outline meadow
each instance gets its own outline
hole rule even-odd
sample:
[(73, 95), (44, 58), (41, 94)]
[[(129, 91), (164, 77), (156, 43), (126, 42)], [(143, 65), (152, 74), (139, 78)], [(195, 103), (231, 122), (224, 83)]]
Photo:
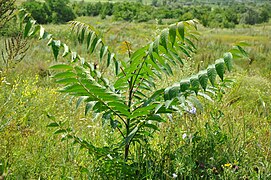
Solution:
[[(213, 29), (199, 26), (198, 30), (200, 34), (199, 41), (195, 43), (197, 47), (197, 51), (193, 56), (180, 70), (177, 66), (174, 70), (175, 76), (166, 76), (159, 82), (159, 86), (169, 85), (203, 69), (220, 57), (237, 42), (248, 42), (248, 46), (244, 47), (250, 57), (234, 61), (233, 71), (226, 74), (229, 83), (214, 97), (214, 102), (203, 100), (203, 112), (198, 111), (194, 114), (185, 114), (181, 116), (173, 113), (172, 119), (159, 125), (160, 130), (154, 133), (152, 138), (145, 145), (144, 156), (138, 166), (137, 170), (145, 175), (142, 179), (271, 179), (271, 117), (270, 113), (271, 101), (271, 55), (270, 51), (271, 43), (271, 27), (270, 23), (260, 25), (246, 26), (239, 25), (234, 29)], [(67, 96), (58, 92), (59, 86), (51, 76), (55, 73), (49, 67), (55, 64), (53, 54), (44, 41), (33, 38), (28, 41), (29, 49), (23, 60), (5, 71), (1, 71), (0, 92), (0, 174), (5, 175), (5, 179), (119, 179), (119, 167), (111, 161), (100, 158), (68, 140), (61, 140), (63, 135), (55, 133), (55, 127), (46, 127), (53, 121), (62, 121), (64, 126), (73, 130), (77, 136), (90, 140), (94, 145), (100, 147), (110, 145), (117, 142), (117, 133), (109, 125), (102, 123), (100, 118), (91, 113), (84, 115), (85, 108), (80, 107), (75, 111), (76, 101)], [(81, 17), (76, 20), (90, 24), (98, 30), (103, 39), (117, 55), (118, 58), (125, 58), (127, 54), (124, 42), (129, 42), (133, 51), (149, 42), (167, 26), (166, 21), (158, 25), (155, 21), (140, 23), (114, 21), (110, 18), (102, 20), (98, 17)], [(69, 25), (44, 25), (45, 29), (53, 34), (58, 39), (66, 43), (87, 59), (89, 56), (84, 48), (78, 43), (76, 35), (71, 32)], [(131, 172), (127, 169), (127, 174), (134, 174), (122, 179), (137, 179), (136, 172)], [(5, 39), (1, 38), (0, 49), (4, 49), (3, 44)], [(66, 62), (65, 58), (60, 58), (58, 62)], [(172, 18), (168, 23), (173, 23)]]

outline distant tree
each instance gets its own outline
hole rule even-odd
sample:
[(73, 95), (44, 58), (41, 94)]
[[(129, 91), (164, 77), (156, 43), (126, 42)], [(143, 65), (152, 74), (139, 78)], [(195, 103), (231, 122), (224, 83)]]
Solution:
[(92, 3), (88, 3), (86, 8), (87, 10), (87, 15), (92, 16), (97, 16), (101, 13), (103, 5), (101, 2), (99, 2), (94, 4)]
[(69, 0), (46, 0), (45, 3), (48, 8), (52, 19), (51, 18), (51, 22), (56, 23), (62, 23), (70, 21), (75, 19), (75, 15), (71, 7), (68, 6)]
[(154, 6), (158, 6), (158, 0), (152, 0), (151, 5)]
[(251, 8), (249, 8), (246, 13), (242, 14), (241, 21), (240, 19), (241, 23), (253, 25), (257, 23), (259, 23), (259, 13), (255, 10)]
[(44, 3), (36, 1), (37, 0), (27, 0), (27, 1), (22, 4), (22, 5), (27, 11), (31, 13), (32, 17), (40, 24), (45, 24), (50, 22), (49, 19), (49, 15), (52, 13), (50, 13), (48, 8)]
[(113, 14), (115, 19), (117, 20), (121, 20), (130, 21), (134, 20), (135, 17), (137, 13), (137, 11), (140, 7), (140, 4), (135, 5), (135, 3), (116, 3), (114, 6), (114, 10)]
[(269, 11), (267, 9), (263, 8), (260, 10), (259, 17), (259, 23), (268, 22), (270, 17), (269, 15)]

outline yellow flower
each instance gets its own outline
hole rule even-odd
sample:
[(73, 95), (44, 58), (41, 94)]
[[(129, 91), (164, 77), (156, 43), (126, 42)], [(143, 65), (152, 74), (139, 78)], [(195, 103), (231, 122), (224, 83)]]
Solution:
[(231, 163), (226, 163), (228, 164), (224, 164), (224, 167), (230, 167), (231, 169), (232, 165)]

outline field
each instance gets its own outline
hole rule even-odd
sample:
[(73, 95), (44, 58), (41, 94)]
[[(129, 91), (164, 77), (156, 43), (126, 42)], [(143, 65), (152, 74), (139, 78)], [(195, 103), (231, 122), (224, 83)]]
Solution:
[[(177, 68), (173, 69), (175, 76), (165, 76), (158, 86), (170, 85), (205, 68), (223, 55), (234, 43), (242, 41), (246, 42), (250, 45), (243, 48), (249, 53), (249, 58), (240, 59), (234, 62), (234, 68), (232, 72), (226, 74), (227, 78), (234, 81), (215, 98), (214, 102), (203, 100), (204, 110), (193, 115), (186, 114), (182, 116), (174, 114), (171, 121), (169, 120), (159, 126), (160, 130), (154, 133), (153, 137), (146, 145), (144, 160), (142, 162), (144, 171), (148, 176), (141, 179), (197, 179), (201, 178), (220, 179), (271, 179), (271, 173), (271, 69), (271, 24), (248, 26), (239, 26), (234, 29), (210, 29), (199, 26), (200, 39), (196, 44), (197, 52), (181, 69)], [(54, 116), (57, 121), (65, 121), (64, 126), (72, 128), (78, 136), (91, 141), (96, 147), (109, 146), (118, 141), (117, 132), (101, 122), (100, 117), (95, 117), (90, 113), (84, 117), (84, 106), (75, 110), (76, 101), (65, 95), (56, 91), (60, 87), (51, 77), (54, 72), (48, 68), (55, 63), (52, 53), (45, 41), (33, 38), (28, 41), (30, 47), (24, 59), (5, 72), (1, 71), (0, 94), (0, 170), (6, 174), (6, 179), (119, 179), (118, 170), (114, 170), (115, 164), (110, 164), (67, 140), (61, 141), (61, 134), (54, 134), (56, 128), (46, 126), (52, 122), (48, 115)], [(131, 43), (131, 50), (133, 51), (149, 42), (167, 26), (167, 24), (158, 25), (155, 21), (146, 23), (115, 22), (109, 18), (102, 20), (98, 17), (81, 17), (76, 20), (91, 24), (96, 28), (118, 58), (125, 58), (127, 53), (123, 47), (125, 41)], [(66, 43), (87, 59), (86, 51), (77, 41), (76, 36), (71, 31), (68, 25), (46, 25), (43, 27), (57, 38)], [(0, 39), (0, 49), (3, 49), (4, 39)], [(65, 58), (60, 58), (59, 62), (65, 62)], [(173, 19), (168, 23), (174, 23)]]

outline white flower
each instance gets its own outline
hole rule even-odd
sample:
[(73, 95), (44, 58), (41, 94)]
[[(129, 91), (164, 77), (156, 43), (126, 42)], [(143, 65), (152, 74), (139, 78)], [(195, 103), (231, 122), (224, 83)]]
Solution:
[(188, 111), (190, 114), (196, 114), (196, 109), (197, 108), (193, 107)]
[(182, 139), (184, 139), (188, 136), (187, 135), (185, 132), (182, 136)]
[(178, 176), (176, 175), (178, 174), (173, 173), (172, 176), (175, 180)]

